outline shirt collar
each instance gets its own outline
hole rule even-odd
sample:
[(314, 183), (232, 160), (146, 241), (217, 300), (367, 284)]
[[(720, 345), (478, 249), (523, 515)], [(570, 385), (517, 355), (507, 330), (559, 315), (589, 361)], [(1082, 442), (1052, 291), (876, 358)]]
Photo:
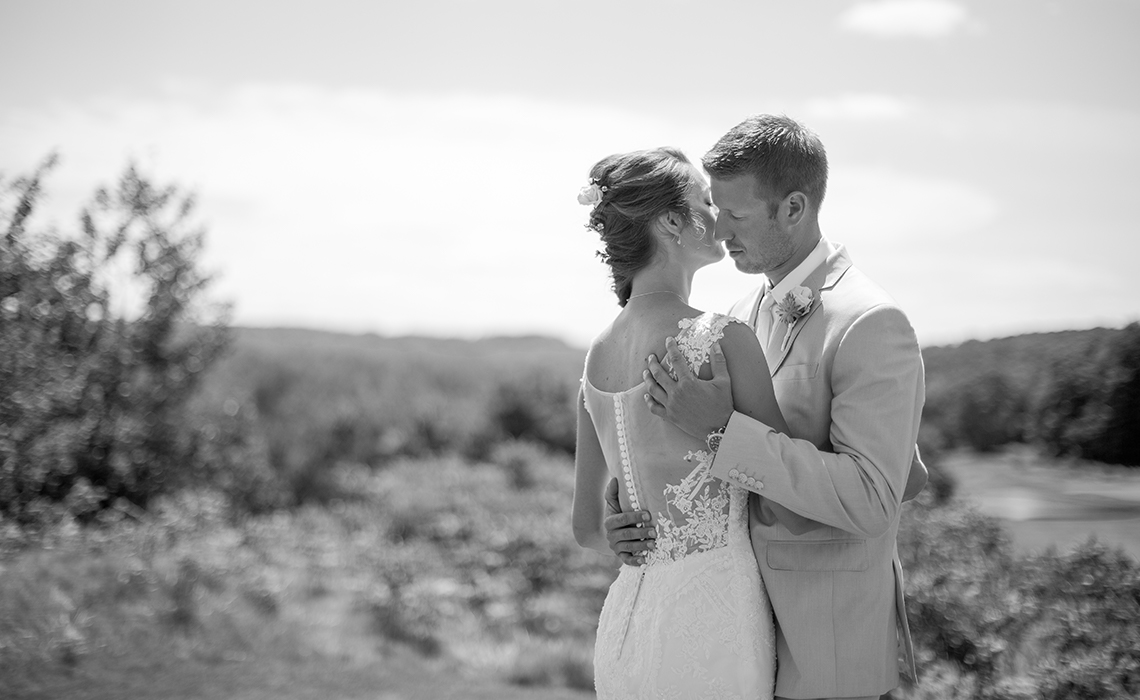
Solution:
[(816, 245), (806, 258), (795, 268), (778, 284), (772, 289), (770, 279), (767, 283), (769, 289), (774, 298), (780, 299), (795, 287), (800, 286), (810, 273), (826, 261), (829, 255), (833, 252), (834, 248), (827, 239), (821, 236)]

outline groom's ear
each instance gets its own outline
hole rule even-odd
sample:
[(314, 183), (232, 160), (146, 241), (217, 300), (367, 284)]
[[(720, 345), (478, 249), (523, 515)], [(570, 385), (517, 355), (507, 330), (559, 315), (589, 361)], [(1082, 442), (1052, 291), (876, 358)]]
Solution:
[(796, 225), (805, 219), (808, 207), (808, 201), (806, 195), (798, 191), (794, 191), (785, 197), (780, 206), (780, 214), (786, 224), (790, 226)]

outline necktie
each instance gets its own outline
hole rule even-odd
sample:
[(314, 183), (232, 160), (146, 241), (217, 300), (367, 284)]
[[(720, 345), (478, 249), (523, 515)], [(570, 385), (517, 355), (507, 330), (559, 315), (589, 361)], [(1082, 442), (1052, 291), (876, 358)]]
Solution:
[(759, 306), (756, 324), (756, 330), (757, 336), (763, 347), (767, 347), (770, 337), (773, 324), (773, 318), (772, 309), (775, 303), (774, 296), (771, 289), (767, 289)]

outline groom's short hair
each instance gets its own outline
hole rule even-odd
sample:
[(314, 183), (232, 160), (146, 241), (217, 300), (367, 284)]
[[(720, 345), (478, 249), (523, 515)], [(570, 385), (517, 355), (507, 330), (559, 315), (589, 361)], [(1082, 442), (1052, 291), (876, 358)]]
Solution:
[(722, 179), (729, 179), (748, 174), (754, 176), (763, 190), (760, 194), (765, 197), (775, 196), (769, 203), (769, 215), (774, 216), (780, 200), (792, 192), (799, 191), (806, 195), (818, 212), (826, 192), (828, 169), (826, 151), (818, 135), (800, 123), (784, 115), (757, 115), (748, 118), (727, 132), (702, 159), (703, 166), (710, 176)]

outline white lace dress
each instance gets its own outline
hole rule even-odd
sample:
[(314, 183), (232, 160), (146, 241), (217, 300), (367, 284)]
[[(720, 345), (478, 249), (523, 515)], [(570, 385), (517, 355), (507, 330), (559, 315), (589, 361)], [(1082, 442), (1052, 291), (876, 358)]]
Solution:
[[(610, 473), (624, 486), (631, 508), (651, 511), (658, 543), (642, 567), (623, 566), (610, 588), (600, 616), (594, 659), (597, 698), (772, 699), (775, 675), (774, 628), (770, 605), (750, 544), (747, 523), (747, 492), (708, 475), (711, 458), (704, 443), (648, 412), (640, 386), (616, 394), (596, 389), (583, 375), (585, 403), (599, 437)], [(707, 361), (712, 343), (721, 338), (730, 317), (710, 313), (681, 321), (677, 339), (694, 373)]]

